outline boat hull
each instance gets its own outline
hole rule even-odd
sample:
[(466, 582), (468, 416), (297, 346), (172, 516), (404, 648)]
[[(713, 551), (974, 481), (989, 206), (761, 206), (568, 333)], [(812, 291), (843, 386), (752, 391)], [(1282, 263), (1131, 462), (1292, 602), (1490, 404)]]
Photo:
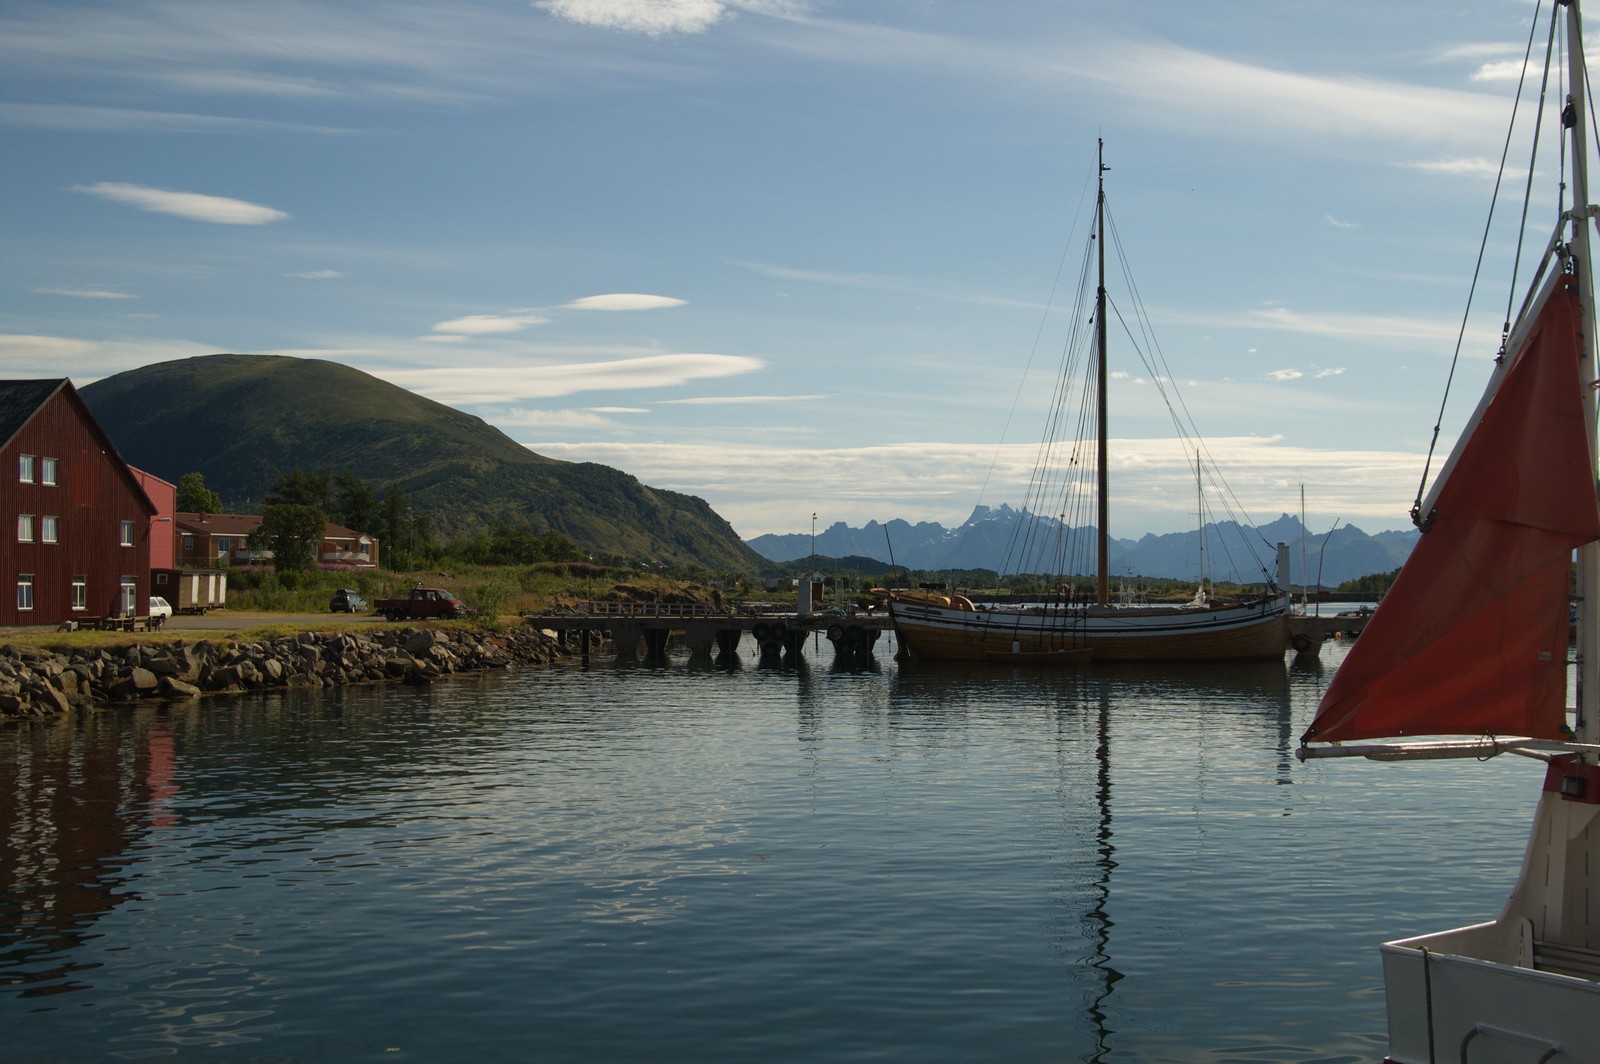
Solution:
[(1382, 948), (1389, 1027), (1389, 1060), (1393, 1064), (1426, 1064), (1433, 1060), (1469, 1060), (1475, 1064), (1547, 1060), (1590, 1060), (1600, 1045), (1600, 982), (1471, 955), (1498, 936), (1498, 924), (1488, 923), (1423, 937), (1387, 943)]
[(916, 659), (932, 661), (995, 661), (1060, 665), (1121, 661), (1216, 661), (1280, 659), (1290, 646), (1287, 597), (1247, 605), (1202, 609), (1037, 608), (1025, 610), (969, 609), (915, 601), (891, 601), (890, 608), (894, 629), (905, 653)]

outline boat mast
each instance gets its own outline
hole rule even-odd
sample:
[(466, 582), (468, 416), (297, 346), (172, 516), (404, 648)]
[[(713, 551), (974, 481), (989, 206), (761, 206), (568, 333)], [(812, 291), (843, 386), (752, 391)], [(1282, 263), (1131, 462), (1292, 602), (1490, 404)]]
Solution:
[[(1587, 146), (1588, 118), (1585, 111), (1587, 85), (1579, 4), (1566, 0), (1568, 41), (1570, 140), (1573, 197), (1571, 215), (1572, 234), (1571, 247), (1581, 310), (1582, 332), (1585, 424), (1588, 432), (1590, 469), (1597, 467), (1595, 382), (1597, 378), (1592, 264), (1590, 257), (1591, 208), (1587, 180)], [(1580, 599), (1578, 641), (1578, 741), (1589, 743), (1600, 741), (1600, 640), (1596, 640), (1600, 609), (1600, 544), (1589, 542), (1578, 549), (1578, 575)]]
[(1096, 230), (1098, 261), (1098, 280), (1095, 315), (1097, 351), (1097, 416), (1098, 424), (1097, 523), (1098, 527), (1097, 548), (1098, 559), (1097, 604), (1103, 606), (1108, 604), (1109, 507), (1108, 502), (1108, 384), (1105, 267), (1106, 239), (1105, 235), (1103, 174), (1108, 169), (1103, 162), (1103, 139), (1099, 139), (1097, 157), (1098, 175)]

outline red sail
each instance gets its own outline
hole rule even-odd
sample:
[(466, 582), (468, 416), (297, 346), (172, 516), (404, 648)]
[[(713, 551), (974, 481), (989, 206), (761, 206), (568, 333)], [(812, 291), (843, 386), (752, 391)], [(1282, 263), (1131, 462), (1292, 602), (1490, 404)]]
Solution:
[(1600, 536), (1600, 513), (1583, 409), (1579, 302), (1568, 283), (1552, 292), (1440, 489), (1431, 523), (1325, 693), (1305, 740), (1322, 742), (1420, 735), (1495, 735), (1560, 738), (1565, 722), (1570, 573), (1573, 549)]

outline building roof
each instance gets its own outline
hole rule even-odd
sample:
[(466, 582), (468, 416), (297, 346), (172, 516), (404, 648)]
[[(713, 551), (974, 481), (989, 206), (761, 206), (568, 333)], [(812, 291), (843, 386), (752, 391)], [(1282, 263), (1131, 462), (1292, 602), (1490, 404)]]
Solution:
[(149, 498), (138, 478), (122, 458), (112, 442), (75, 389), (68, 378), (28, 380), (0, 380), (0, 448), (7, 446), (49, 400), (59, 392), (77, 412), (88, 429), (103, 445), (103, 450), (118, 475), (131, 489), (134, 495), (153, 516), (159, 509)]
[[(216, 536), (248, 536), (261, 525), (263, 518), (259, 515), (198, 513), (194, 512), (179, 512), (173, 516), (179, 531)], [(329, 522), (325, 526), (323, 538), (327, 540), (358, 540), (367, 534)]]
[(51, 396), (68, 381), (64, 378), (43, 380), (0, 380), (0, 448), (9, 443)]

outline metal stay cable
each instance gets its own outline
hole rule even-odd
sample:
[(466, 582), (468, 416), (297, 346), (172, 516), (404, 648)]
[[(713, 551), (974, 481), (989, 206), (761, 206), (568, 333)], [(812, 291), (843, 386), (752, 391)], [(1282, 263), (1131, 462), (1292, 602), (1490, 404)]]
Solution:
[[(1269, 556), (1273, 548), (1223, 476), (1217, 462), (1175, 383), (1176, 379), (1154, 333), (1138, 287), (1127, 264), (1127, 256), (1121, 249), (1120, 235), (1110, 214), (1108, 205), (1108, 228), (1117, 243), (1118, 259), (1123, 265), (1124, 281), (1131, 298), (1133, 313), (1142, 337), (1136, 336), (1119, 308), (1115, 308), (1119, 323), (1149, 373), (1153, 383), (1165, 405), (1173, 425), (1186, 450), (1191, 449), (1204, 456), (1202, 465), (1212, 492), (1229, 519), (1241, 533), (1247, 528), (1256, 533)], [(1251, 551), (1253, 568), (1270, 578), (1271, 574), (1260, 556)], [(1223, 539), (1222, 550), (1233, 562), (1228, 543)]]
[[(1422, 528), (1426, 520), (1421, 508), (1451, 388), (1458, 367), (1472, 305), (1482, 270), (1492, 226), (1523, 95), (1527, 83), (1528, 67), (1544, 1), (1537, 0), (1501, 157), (1468, 293), (1441, 401), (1411, 514), (1414, 525)], [(1558, 18), (1552, 17), (1546, 46), (1545, 73), (1541, 83), (1541, 93), (1524, 198), (1523, 215), (1525, 223), (1538, 144), (1538, 131), (1542, 122), (1542, 114)], [(1504, 348), (1511, 326), (1511, 309), (1508, 301), (1502, 332), (1500, 357), (1504, 357)], [(1523, 238), (1519, 230), (1516, 258), (1513, 268), (1511, 291), (1515, 293), (1515, 278), (1520, 265)]]

